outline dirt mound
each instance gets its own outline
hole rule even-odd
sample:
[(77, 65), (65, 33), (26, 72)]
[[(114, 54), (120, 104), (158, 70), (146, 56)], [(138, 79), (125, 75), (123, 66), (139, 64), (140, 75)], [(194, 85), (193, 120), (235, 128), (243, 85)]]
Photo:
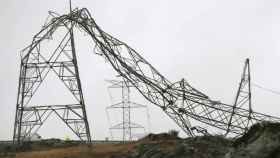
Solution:
[(142, 140), (146, 140), (135, 147), (133, 151), (125, 154), (119, 155), (119, 157), (128, 158), (181, 158), (185, 157), (194, 158), (280, 158), (280, 123), (275, 123), (263, 122), (254, 125), (250, 128), (248, 132), (241, 137), (237, 139), (232, 139), (226, 138), (222, 136), (205, 136), (183, 139), (172, 137), (168, 134), (157, 134), (159, 135), (151, 134)]
[(258, 158), (280, 158), (280, 123), (261, 122), (263, 123), (254, 124), (246, 134), (234, 142), (234, 149), (231, 154), (230, 154), (232, 158), (247, 158), (251, 157)]
[[(128, 158), (185, 158), (186, 156), (192, 158), (224, 158), (225, 154), (231, 150), (229, 150), (232, 145), (231, 141), (220, 136), (205, 136), (192, 138), (182, 139), (176, 139), (172, 137), (172, 139), (167, 140), (165, 135), (156, 135), (152, 135), (157, 139), (151, 139), (157, 141), (146, 141), (136, 146), (133, 151), (125, 154), (119, 155), (119, 157)], [(169, 138), (171, 137), (166, 137)]]

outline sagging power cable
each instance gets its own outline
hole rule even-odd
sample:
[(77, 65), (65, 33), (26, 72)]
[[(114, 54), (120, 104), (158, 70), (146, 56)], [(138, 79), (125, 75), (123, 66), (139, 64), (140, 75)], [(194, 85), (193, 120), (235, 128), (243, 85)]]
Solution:
[(253, 83), (252, 82), (252, 86), (253, 86), (262, 90), (265, 91), (272, 93), (276, 95), (280, 95), (280, 91), (272, 90), (272, 89), (261, 86), (259, 84)]

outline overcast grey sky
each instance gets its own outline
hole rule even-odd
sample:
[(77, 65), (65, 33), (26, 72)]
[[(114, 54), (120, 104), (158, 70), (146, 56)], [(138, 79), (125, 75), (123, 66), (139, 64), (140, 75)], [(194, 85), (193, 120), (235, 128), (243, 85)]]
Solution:
[[(280, 2), (276, 0), (166, 0), (143, 0), (139, 1), (133, 0), (73, 0), (73, 5), (78, 8), (87, 7), (99, 25), (102, 29), (128, 44), (135, 49), (157, 69), (171, 81), (177, 81), (184, 77), (195, 87), (214, 99), (227, 103), (232, 104), (239, 82), (244, 61), (248, 56), (251, 60), (252, 82), (280, 91), (278, 67), (280, 66)], [(12, 135), (20, 61), (19, 51), (31, 42), (33, 35), (39, 31), (45, 20), (50, 9), (61, 14), (68, 12), (68, 0), (50, 0), (46, 1), (40, 0), (13, 0), (5, 1), (1, 0), (0, 5), (0, 18), (1, 22), (0, 31), (0, 107), (0, 122), (1, 126), (0, 139), (10, 139)], [(80, 71), (91, 131), (95, 139), (103, 139), (108, 136), (108, 125), (104, 108), (110, 104), (109, 98), (104, 80), (110, 78), (115, 74), (110, 66), (101, 58), (88, 51), (92, 49), (88, 42), (81, 38), (77, 42)], [(257, 111), (280, 116), (279, 96), (253, 88), (253, 108)], [(179, 128), (157, 108), (153, 105), (149, 105), (151, 116), (151, 132), (160, 132)], [(66, 128), (63, 124), (54, 125), (55, 120), (51, 120), (39, 131), (44, 137), (64, 137)], [(54, 89), (49, 97), (57, 97)]]

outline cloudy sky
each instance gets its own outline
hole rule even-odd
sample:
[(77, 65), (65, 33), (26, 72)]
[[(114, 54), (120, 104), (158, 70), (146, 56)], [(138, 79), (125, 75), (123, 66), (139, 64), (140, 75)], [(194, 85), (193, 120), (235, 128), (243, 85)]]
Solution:
[[(251, 59), (252, 82), (274, 90), (280, 91), (278, 67), (280, 66), (280, 2), (276, 0), (180, 0), (143, 0), (139, 1), (133, 0), (73, 0), (73, 5), (80, 8), (85, 7), (91, 12), (96, 21), (102, 29), (128, 44), (135, 49), (168, 79), (175, 82), (184, 77), (195, 87), (214, 99), (227, 103), (232, 104), (237, 90), (244, 62), (247, 57)], [(47, 16), (50, 9), (61, 14), (68, 12), (68, 1), (64, 0), (27, 0), (23, 1), (17, 0), (8, 1), (0, 1), (0, 17), (1, 21), (0, 32), (0, 122), (1, 126), (0, 139), (11, 139), (14, 120), (20, 60), (19, 51), (31, 42), (33, 35), (39, 31)], [(93, 46), (84, 38), (77, 36), (78, 60), (80, 67), (80, 73), (91, 131), (95, 139), (103, 139), (109, 136), (108, 129), (108, 123), (105, 111), (105, 107), (111, 104), (108, 94), (105, 79), (110, 79), (116, 74), (110, 66), (101, 58), (91, 52)], [(280, 116), (279, 96), (253, 87), (253, 108), (257, 111)], [(141, 103), (149, 105), (151, 128), (151, 132), (161, 132), (179, 128), (157, 108), (142, 99), (138, 98)], [(39, 131), (43, 137), (64, 137), (68, 131), (62, 123), (53, 118)], [(58, 97), (65, 100), (64, 96), (53, 89), (47, 89), (50, 91), (40, 93), (49, 97)], [(50, 86), (55, 85), (52, 81)], [(135, 115), (136, 119), (140, 119)]]

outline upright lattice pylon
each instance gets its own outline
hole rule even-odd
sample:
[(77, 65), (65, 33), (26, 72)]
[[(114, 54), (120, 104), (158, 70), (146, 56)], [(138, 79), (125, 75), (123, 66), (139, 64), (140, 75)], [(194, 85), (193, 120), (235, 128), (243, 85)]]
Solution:
[[(18, 92), (13, 139), (14, 143), (20, 143), (24, 141), (29, 141), (31, 137), (35, 134), (48, 118), (54, 114), (58, 116), (73, 132), (80, 140), (90, 142), (91, 140), (90, 131), (88, 123), (83, 95), (77, 62), (73, 29), (73, 24), (70, 22), (65, 22), (61, 24), (65, 26), (60, 32), (58, 38), (53, 36), (53, 30), (58, 28), (48, 28), (44, 25), (42, 31), (36, 35), (34, 37), (31, 45), (30, 45), (22, 51), (22, 55), (20, 67), (20, 72)], [(30, 101), (42, 83), (50, 72), (52, 72), (62, 81), (65, 86), (73, 95), (75, 101), (70, 103), (69, 102), (62, 105), (31, 105)], [(52, 46), (43, 46), (51, 41)], [(46, 32), (44, 36), (40, 36), (41, 32)], [(59, 98), (59, 93), (58, 95), (55, 99)]]
[(147, 109), (147, 119), (149, 119), (148, 109), (146, 105), (142, 105), (131, 101), (130, 98), (130, 88), (131, 88), (135, 87), (128, 82), (113, 80), (108, 80), (107, 83), (108, 81), (111, 85), (107, 88), (110, 89), (116, 88), (121, 90), (121, 101), (114, 104), (106, 108), (106, 110), (109, 120), (109, 112), (107, 111), (114, 109), (121, 109), (122, 117), (122, 121), (116, 124), (115, 124), (109, 128), (112, 138), (113, 136), (112, 131), (115, 130), (120, 130), (122, 133), (122, 140), (125, 141), (129, 141), (133, 140), (133, 129), (142, 129), (145, 133), (145, 127), (139, 124), (132, 121), (131, 118), (131, 109), (139, 108), (143, 108)]

